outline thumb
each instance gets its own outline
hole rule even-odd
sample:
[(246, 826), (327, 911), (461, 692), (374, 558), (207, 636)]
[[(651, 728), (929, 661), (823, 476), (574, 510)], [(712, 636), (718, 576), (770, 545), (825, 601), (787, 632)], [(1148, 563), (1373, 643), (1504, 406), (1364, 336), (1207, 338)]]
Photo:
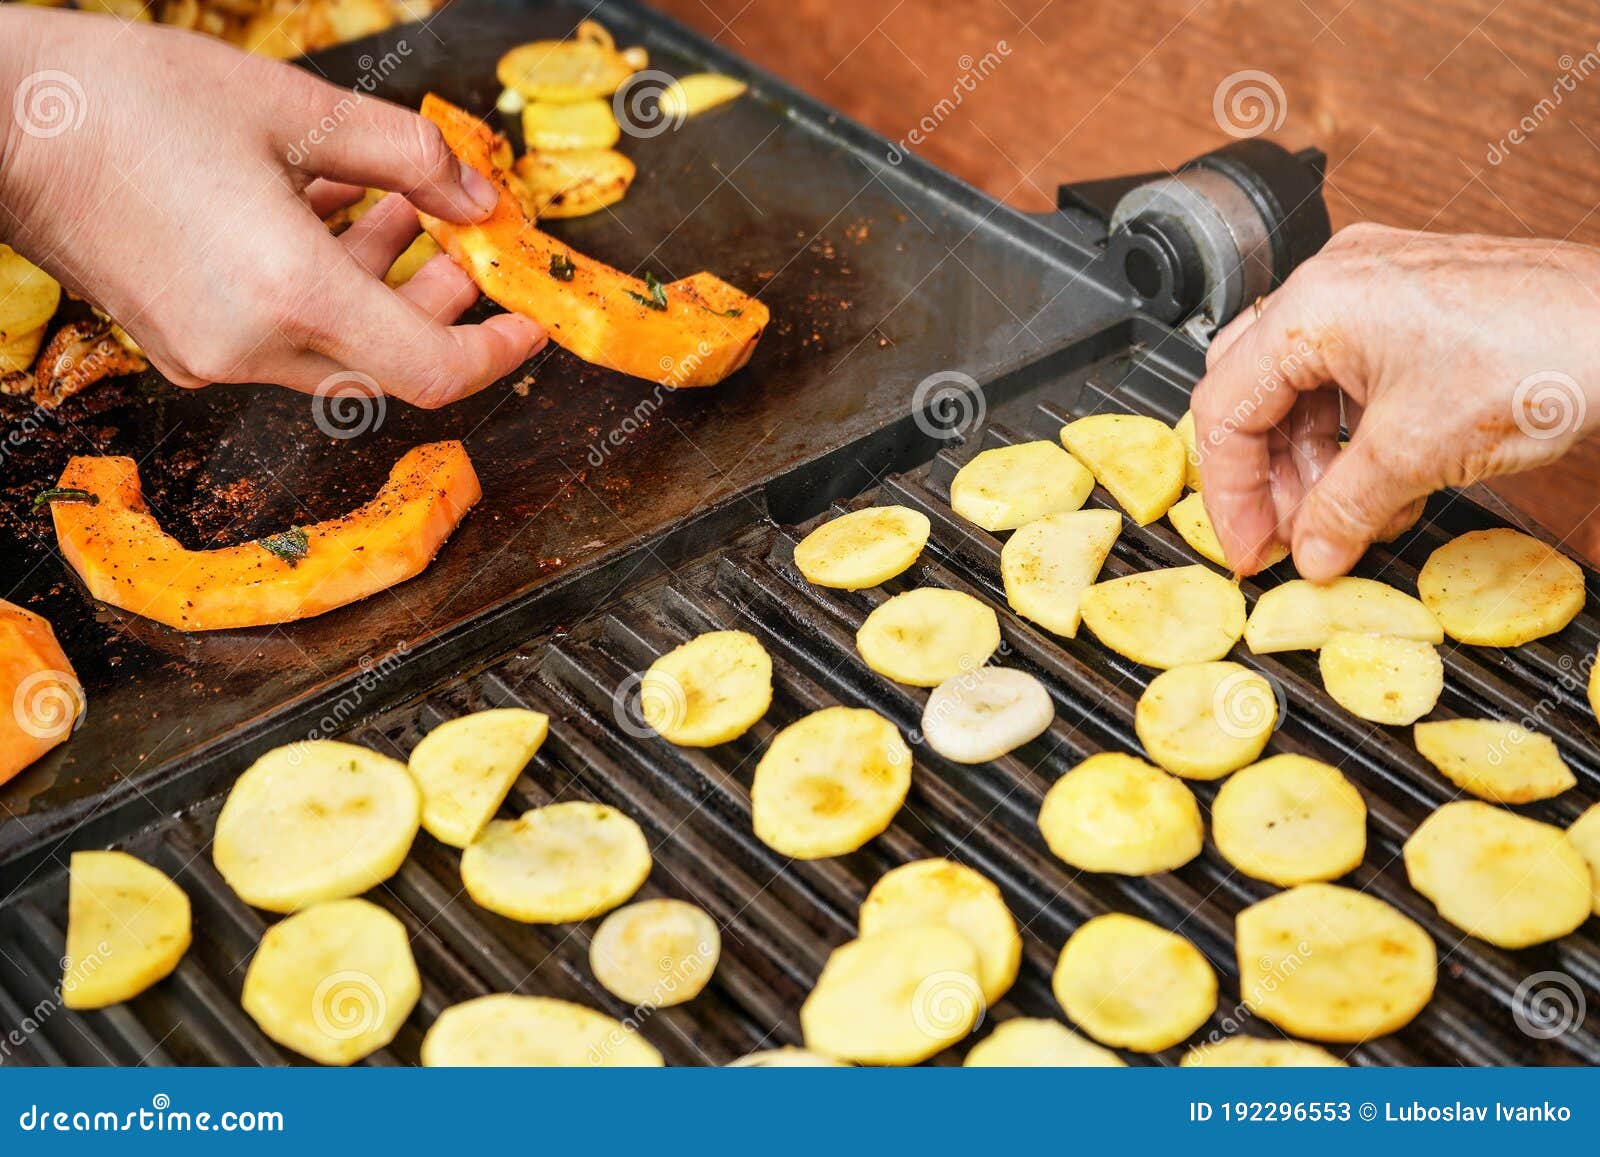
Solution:
[(1323, 583), (1346, 573), (1357, 563), (1368, 546), (1383, 535), (1401, 513), (1426, 492), (1407, 486), (1374, 448), (1380, 443), (1369, 423), (1334, 459), (1326, 472), (1309, 491), (1292, 519), (1291, 533), (1293, 560), (1302, 578)]

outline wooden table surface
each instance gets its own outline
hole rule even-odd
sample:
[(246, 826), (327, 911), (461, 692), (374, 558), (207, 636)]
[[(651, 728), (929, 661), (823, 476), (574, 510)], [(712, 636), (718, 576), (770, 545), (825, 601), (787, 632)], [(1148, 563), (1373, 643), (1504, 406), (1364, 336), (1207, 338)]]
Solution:
[[(903, 140), (930, 115), (935, 126), (911, 150), (1007, 202), (1033, 211), (1050, 208), (1060, 182), (1168, 168), (1232, 140), (1222, 121), (1268, 115), (1274, 139), (1292, 147), (1316, 144), (1330, 156), (1326, 196), (1335, 227), (1366, 219), (1410, 228), (1562, 238), (1600, 246), (1600, 7), (1580, 0), (1036, 0), (650, 0), (658, 7), (893, 140)], [(1600, 559), (1600, 448), (1591, 442), (1552, 469), (1498, 482), (1496, 488), (1591, 560)]]

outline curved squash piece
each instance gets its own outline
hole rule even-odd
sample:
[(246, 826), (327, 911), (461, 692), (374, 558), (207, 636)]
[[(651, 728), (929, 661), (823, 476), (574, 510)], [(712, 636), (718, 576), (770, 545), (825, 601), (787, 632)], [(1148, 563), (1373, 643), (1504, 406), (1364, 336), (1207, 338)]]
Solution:
[(508, 310), (539, 320), (556, 343), (588, 362), (676, 388), (711, 386), (746, 365), (770, 317), (766, 305), (705, 271), (667, 284), (648, 284), (575, 251), (537, 229), (495, 159), (496, 141), (493, 132), (476, 118), (430, 93), (423, 101), (422, 114), (437, 125), (459, 159), (488, 178), (500, 191), (499, 205), (485, 221), (464, 227), (419, 213), (424, 228), (470, 276), (484, 294)]
[(395, 463), (387, 482), (371, 502), (341, 517), (264, 540), (214, 550), (190, 551), (166, 534), (145, 507), (136, 463), (128, 457), (74, 457), (62, 475), (59, 488), (88, 492), (97, 502), (55, 502), (53, 512), (58, 545), (96, 599), (184, 631), (255, 627), (309, 618), (377, 593), (421, 573), (481, 494), (478, 478), (460, 441), (418, 445)]
[(84, 708), (84, 696), (72, 666), (60, 647), (47, 619), (0, 599), (0, 785), (5, 783), (70, 736)]

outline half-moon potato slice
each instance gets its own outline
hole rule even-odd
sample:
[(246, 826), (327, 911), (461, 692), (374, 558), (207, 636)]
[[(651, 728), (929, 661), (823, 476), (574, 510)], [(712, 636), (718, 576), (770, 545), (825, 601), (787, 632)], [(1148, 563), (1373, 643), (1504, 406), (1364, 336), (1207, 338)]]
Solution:
[(1322, 585), (1301, 579), (1289, 580), (1261, 594), (1244, 629), (1244, 641), (1255, 655), (1292, 650), (1319, 650), (1334, 634), (1390, 635), (1437, 644), (1443, 642), (1443, 632), (1434, 616), (1420, 601), (1376, 580), (1345, 576)]
[(1580, 612), (1586, 600), (1582, 568), (1552, 547), (1508, 527), (1468, 532), (1433, 551), (1417, 575), (1421, 599), (1451, 637), (1463, 643), (1510, 648), (1561, 630)]
[(1013, 533), (1001, 549), (1001, 574), (1008, 603), (1017, 614), (1060, 636), (1074, 637), (1080, 624), (1080, 597), (1092, 585), (1118, 537), (1122, 523), (1121, 515), (1111, 510), (1085, 510), (1053, 514), (1023, 526)]
[[(1204, 558), (1220, 567), (1232, 569), (1205, 508), (1203, 498), (1198, 490), (1182, 498), (1167, 511), (1167, 519), (1186, 543)], [(1263, 568), (1273, 566), (1288, 556), (1288, 548), (1281, 543), (1274, 542), (1268, 549), (1267, 555), (1262, 564)]]
[(1185, 938), (1141, 919), (1117, 912), (1093, 918), (1074, 932), (1062, 949), (1053, 977), (1053, 994), (1073, 1021), (1101, 1043), (1151, 1054), (1183, 1042), (1204, 1024), (1216, 1009), (1218, 988), (1215, 972), (1202, 954)]
[(809, 582), (824, 587), (847, 590), (856, 590), (877, 586), (901, 574), (915, 563), (926, 545), (931, 527), (926, 515), (903, 506), (883, 506), (852, 511), (820, 525), (797, 544), (794, 551), (795, 566)]
[(1139, 415), (1095, 414), (1071, 422), (1060, 431), (1060, 439), (1069, 452), (1092, 471), (1096, 479), (1139, 526), (1147, 525), (1161, 517), (1183, 492), (1187, 469), (1187, 456), (1183, 444), (1173, 429), (1156, 419)]
[(542, 713), (516, 708), (503, 708), (478, 712), (446, 721), (425, 736), (413, 750), (407, 764), (422, 793), (421, 824), (431, 835), (448, 845), (462, 849), (473, 841), (499, 809), (517, 778), (542, 745), (548, 733), (548, 717)]
[(70, 859), (68, 917), (61, 997), (65, 1007), (79, 1010), (103, 1007), (130, 999), (169, 975), (177, 966), (191, 942), (191, 909), (188, 897), (164, 872), (126, 853), (115, 851), (74, 852)]
[(1186, 463), (1185, 483), (1191, 490), (1198, 491), (1202, 490), (1202, 483), (1195, 425), (1192, 410), (1188, 410), (1174, 426), (1174, 431), (1185, 449)]
[(1245, 628), (1246, 604), (1237, 586), (1208, 568), (1199, 564), (1133, 574), (1093, 585), (1081, 597), (1079, 607), (1083, 621), (1102, 644), (1135, 662), (1164, 669), (1181, 665), (1222, 659), (1239, 639)]
[(611, 910), (629, 899), (645, 881), (653, 863), (642, 829), (631, 818), (605, 804), (568, 800), (532, 809), (515, 821), (493, 820), (461, 856), (461, 876), (468, 895), (481, 907), (508, 918), (529, 923), (553, 924), (584, 920)]
[(585, 1006), (553, 998), (494, 993), (445, 1008), (425, 1035), (419, 1052), (422, 1065), (429, 1067), (661, 1067), (664, 1062), (659, 1052), (632, 1027)]
[(1036, 441), (985, 450), (959, 469), (950, 486), (950, 504), (954, 512), (985, 530), (995, 532), (1011, 530), (1048, 515), (1079, 510), (1094, 487), (1094, 477), (1080, 462), (1060, 446), (1050, 441)]

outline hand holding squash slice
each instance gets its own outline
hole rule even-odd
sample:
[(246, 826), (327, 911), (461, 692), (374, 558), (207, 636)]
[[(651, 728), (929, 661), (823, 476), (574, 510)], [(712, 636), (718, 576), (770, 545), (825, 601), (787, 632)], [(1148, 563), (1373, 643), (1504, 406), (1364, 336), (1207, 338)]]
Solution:
[(311, 617), (372, 595), (422, 572), (482, 492), (463, 445), (452, 440), (415, 447), (399, 460), (374, 500), (342, 517), (246, 544), (206, 551), (189, 551), (165, 532), (145, 506), (136, 463), (128, 457), (74, 457), (59, 481), (58, 492), (76, 492), (74, 499), (53, 502), (55, 529), (61, 551), (98, 600), (182, 630), (194, 631), (278, 624)]
[(72, 667), (55, 638), (49, 623), (43, 617), (0, 599), (0, 784), (4, 783), (69, 737), (84, 709), (84, 696)]
[(423, 101), (422, 114), (438, 126), (457, 157), (490, 180), (500, 191), (499, 205), (485, 221), (464, 227), (419, 213), (424, 228), (492, 301), (544, 324), (553, 340), (587, 362), (679, 388), (715, 385), (747, 363), (770, 316), (765, 304), (707, 272), (697, 273), (670, 283), (636, 279), (573, 250), (536, 228), (497, 158), (494, 132), (471, 115), (430, 93)]

